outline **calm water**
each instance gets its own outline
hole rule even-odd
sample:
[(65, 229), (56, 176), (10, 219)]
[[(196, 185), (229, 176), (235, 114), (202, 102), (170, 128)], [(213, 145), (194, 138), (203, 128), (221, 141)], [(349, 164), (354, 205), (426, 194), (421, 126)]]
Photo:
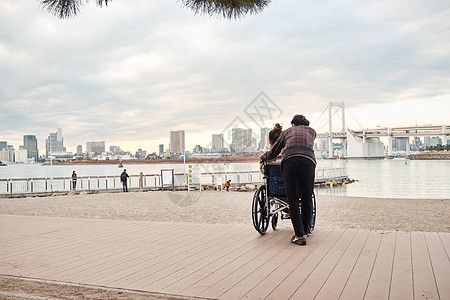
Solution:
[[(450, 161), (414, 161), (402, 159), (395, 159), (391, 160), (323, 160), (318, 162), (318, 168), (332, 168), (345, 167), (350, 178), (358, 182), (341, 187), (317, 189), (316, 193), (330, 195), (393, 198), (415, 198), (438, 199), (450, 199)], [(123, 169), (113, 165), (99, 165), (59, 166), (43, 166), (35, 164), (27, 165), (10, 165), (6, 167), (0, 167), (0, 179), (48, 177), (52, 174), (55, 177), (69, 177), (74, 169), (79, 176), (119, 175)], [(259, 163), (217, 163), (215, 164), (201, 164), (201, 172), (259, 171)], [(184, 173), (184, 164), (150, 164), (132, 165), (124, 165), (130, 175), (136, 175), (142, 172), (146, 174), (160, 174), (161, 169), (174, 169), (176, 173)]]

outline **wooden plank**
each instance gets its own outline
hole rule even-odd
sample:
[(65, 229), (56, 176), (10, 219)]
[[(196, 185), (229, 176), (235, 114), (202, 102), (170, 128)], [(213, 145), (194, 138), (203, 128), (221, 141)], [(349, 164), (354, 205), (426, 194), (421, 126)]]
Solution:
[(446, 253), (448, 259), (450, 259), (450, 233), (446, 232), (444, 233), (442, 232), (438, 233), (438, 234), (440, 238)]
[(222, 259), (227, 255), (236, 250), (243, 244), (255, 238), (255, 231), (251, 232), (248, 230), (243, 231), (241, 227), (236, 231), (230, 231), (228, 235), (218, 239), (214, 240), (201, 251), (193, 248), (194, 253), (190, 256), (186, 255), (182, 260), (165, 268), (157, 274), (151, 274), (156, 279), (151, 283), (146, 285), (145, 290), (154, 290), (163, 293), (173, 294), (171, 286), (173, 284), (178, 283), (183, 279), (190, 276), (198, 270), (208, 266), (214, 262)]
[(364, 297), (371, 273), (373, 268), (380, 244), (382, 236), (382, 232), (372, 231), (369, 236), (363, 248), (351, 273), (339, 298), (344, 300), (347, 299), (364, 299)]
[(381, 243), (379, 249), (373, 268), (367, 288), (366, 293), (364, 299), (388, 299), (389, 295), (393, 264), (395, 244), (396, 232), (389, 232), (385, 231), (382, 236)]
[[(174, 273), (193, 261), (201, 260), (202, 254), (213, 249), (217, 251), (221, 241), (229, 239), (232, 236), (238, 234), (239, 228), (230, 226), (228, 230), (219, 229), (215, 228), (205, 231), (202, 236), (196, 235), (195, 242), (190, 238), (191, 242), (184, 247), (183, 242), (176, 243), (171, 239), (165, 248), (163, 254), (157, 258), (152, 255), (147, 256), (147, 260), (153, 260), (154, 264), (142, 271), (140, 278), (133, 281), (130, 287), (137, 289), (153, 290), (147, 287), (160, 279), (166, 279)], [(98, 277), (102, 280), (97, 279), (94, 281), (102, 284), (110, 284), (116, 281), (117, 277), (106, 276), (108, 277)], [(118, 268), (112, 268), (107, 272), (114, 274), (119, 271), (130, 272), (132, 266), (127, 266), (126, 268), (122, 267)], [(139, 264), (144, 260), (138, 256), (127, 265), (131, 265), (136, 262)]]
[(425, 236), (432, 265), (434, 276), (438, 290), (438, 294), (440, 299), (450, 299), (450, 262), (441, 240), (438, 233), (425, 233)]
[(416, 299), (439, 299), (438, 293), (430, 258), (427, 247), (424, 234), (423, 232), (411, 232), (412, 253), (413, 273), (414, 297)]
[(209, 287), (196, 296), (200, 297), (217, 299), (217, 298), (241, 280), (250, 274), (259, 266), (267, 261), (277, 252), (290, 244), (289, 239), (292, 235), (292, 230), (283, 230), (268, 243), (263, 243), (238, 258), (234, 261), (225, 266), (210, 276), (207, 277), (205, 281), (200, 281), (201, 284), (204, 284)]
[[(161, 292), (176, 294), (184, 293), (187, 290), (191, 290), (191, 295), (196, 295), (192, 290), (198, 289), (200, 285), (198, 282), (224, 267), (249, 251), (249, 247), (255, 249), (256, 245), (266, 242), (273, 236), (273, 233), (267, 233), (266, 236), (258, 236), (253, 229), (246, 239), (237, 244), (234, 250), (221, 257), (217, 257), (211, 262), (203, 266), (191, 274), (164, 288), (163, 288)], [(284, 230), (290, 230), (289, 228)]]
[(308, 299), (313, 299), (317, 294), (320, 290), (341, 258), (342, 257), (354, 238), (358, 230), (353, 230), (347, 229), (314, 269), (290, 298), (295, 299), (301, 298)]
[(246, 299), (263, 299), (285, 280), (287, 276), (297, 268), (300, 263), (320, 246), (321, 244), (333, 231), (332, 229), (322, 229), (320, 230), (316, 229), (308, 241), (308, 243), (303, 249), (298, 249), (301, 247), (294, 247), (295, 252), (258, 283), (248, 287), (250, 290), (241, 298)]
[(71, 268), (89, 263), (88, 258), (94, 253), (102, 253), (106, 255), (110, 252), (114, 251), (115, 247), (111, 247), (111, 236), (115, 235), (119, 232), (125, 232), (131, 228), (129, 224), (128, 226), (123, 226), (119, 229), (113, 230), (114, 228), (104, 233), (100, 230), (96, 231), (98, 235), (96, 239), (88, 239), (89, 232), (84, 232), (84, 240), (82, 234), (78, 240), (72, 240), (69, 232), (65, 235), (64, 240), (53, 239), (53, 244), (50, 240), (48, 243), (49, 248), (45, 248), (38, 251), (34, 251), (30, 254), (24, 253), (28, 256), (24, 259), (19, 260), (23, 266), (21, 270), (23, 276), (32, 276), (32, 274), (38, 273), (42, 276), (53, 276), (71, 269)]
[(146, 277), (162, 269), (167, 265), (170, 265), (173, 258), (178, 257), (190, 249), (206, 242), (212, 239), (214, 235), (226, 230), (222, 226), (207, 225), (202, 229), (195, 232), (188, 233), (189, 228), (183, 227), (186, 232), (185, 236), (186, 240), (180, 237), (180, 244), (174, 243), (174, 236), (169, 236), (167, 240), (162, 241), (158, 244), (158, 248), (153, 250), (149, 247), (144, 247), (148, 249), (148, 253), (140, 257), (135, 257), (130, 264), (115, 272), (108, 271), (97, 275), (101, 275), (92, 281), (93, 284), (107, 285), (111, 284), (131, 288), (142, 280), (145, 282)]
[(389, 296), (390, 299), (414, 299), (413, 290), (413, 275), (411, 257), (411, 244), (410, 233), (404, 232), (397, 232), (393, 265), (392, 270), (392, 275), (391, 286)]
[(370, 232), (369, 230), (358, 230), (356, 235), (342, 257), (337, 264), (317, 295), (314, 299), (317, 300), (323, 300), (338, 299), (344, 287), (347, 280), (350, 275), (363, 248), (369, 236)]
[[(311, 253), (289, 274), (287, 276), (267, 297), (266, 299), (289, 299), (303, 283), (307, 278), (314, 270), (320, 262), (333, 247), (344, 234), (345, 230), (341, 229), (335, 229), (315, 250), (315, 251)], [(298, 251), (303, 251), (305, 250), (300, 250), (306, 247), (301, 247)]]
[(257, 257), (266, 250), (285, 239), (291, 234), (291, 230), (284, 230), (280, 231), (269, 231), (266, 235), (261, 236), (254, 231), (254, 237), (250, 242), (243, 245), (219, 261), (216, 261), (212, 264), (210, 264), (210, 270), (206, 270), (206, 275), (201, 278), (187, 287), (185, 289), (182, 293), (187, 296), (197, 296), (199, 295), (221, 281), (237, 269), (253, 258)]
[[(148, 235), (147, 240), (141, 245), (137, 245), (132, 242), (132, 235), (125, 233), (130, 239), (125, 242), (112, 245), (110, 245), (108, 250), (100, 249), (86, 257), (83, 257), (83, 263), (77, 262), (76, 260), (71, 263), (71, 267), (63, 266), (63, 270), (61, 270), (57, 273), (51, 273), (52, 276), (56, 275), (64, 280), (73, 280), (82, 278), (85, 283), (84, 274), (90, 274), (90, 269), (94, 266), (101, 266), (108, 263), (114, 265), (114, 261), (121, 260), (128, 260), (137, 251), (142, 248), (147, 250), (147, 257), (156, 252), (152, 252), (152, 246), (157, 247), (159, 255), (165, 255), (166, 257), (172, 253), (167, 251), (167, 245), (173, 245), (173, 236), (167, 235), (163, 241), (154, 241), (150, 244), (148, 244), (149, 239), (153, 239), (151, 235)], [(115, 273), (108, 268), (104, 269), (95, 275), (96, 280), (89, 283), (94, 284), (104, 278)], [(194, 236), (194, 231), (189, 234), (186, 234), (184, 238), (188, 239)], [(207, 233), (211, 235), (216, 232), (211, 230)], [(198, 240), (193, 239), (189, 242), (192, 244)], [(203, 231), (199, 230), (200, 237)], [(177, 251), (182, 251), (182, 249), (178, 249)], [(137, 265), (143, 261), (141, 261), (135, 265)], [(214, 229), (219, 231), (219, 228)]]

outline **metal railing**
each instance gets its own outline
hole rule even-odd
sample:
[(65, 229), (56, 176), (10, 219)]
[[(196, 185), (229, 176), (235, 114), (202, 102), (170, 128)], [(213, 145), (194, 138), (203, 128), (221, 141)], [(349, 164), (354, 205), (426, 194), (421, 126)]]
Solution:
[[(59, 177), (47, 178), (30, 178), (8, 179), (0, 179), (0, 195), (34, 194), (58, 192), (70, 192), (72, 189), (72, 177)], [(264, 182), (263, 175), (258, 171), (247, 171), (245, 172), (224, 172), (202, 173), (199, 177), (198, 182), (193, 185), (212, 186), (216, 186), (224, 183), (230, 178), (233, 184), (253, 184), (258, 185)], [(108, 190), (106, 191), (122, 190), (122, 185), (119, 174), (114, 176), (88, 176), (78, 177), (76, 183), (76, 190), (80, 192), (83, 191)], [(128, 186), (129, 190), (158, 190), (162, 188), (161, 181), (161, 174), (141, 174), (137, 175), (131, 175), (128, 179)], [(316, 183), (342, 179), (347, 177), (346, 168), (336, 168), (332, 169), (316, 169)], [(187, 174), (174, 174), (174, 187), (179, 188), (187, 188)]]

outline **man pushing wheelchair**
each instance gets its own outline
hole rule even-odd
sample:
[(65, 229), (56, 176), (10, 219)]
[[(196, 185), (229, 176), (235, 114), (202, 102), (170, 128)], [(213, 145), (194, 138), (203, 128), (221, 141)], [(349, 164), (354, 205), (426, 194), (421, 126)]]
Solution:
[[(281, 152), (281, 170), (284, 183), (287, 200), (289, 204), (289, 212), (295, 235), (291, 238), (291, 242), (298, 245), (306, 245), (306, 240), (310, 232), (313, 204), (312, 200), (315, 176), (316, 161), (313, 148), (316, 135), (315, 130), (309, 126), (310, 122), (302, 115), (295, 115), (291, 122), (292, 127), (282, 131), (278, 138), (274, 143), (272, 149), (261, 155), (260, 160), (265, 161), (275, 159)], [(301, 204), (301, 212), (298, 205)]]

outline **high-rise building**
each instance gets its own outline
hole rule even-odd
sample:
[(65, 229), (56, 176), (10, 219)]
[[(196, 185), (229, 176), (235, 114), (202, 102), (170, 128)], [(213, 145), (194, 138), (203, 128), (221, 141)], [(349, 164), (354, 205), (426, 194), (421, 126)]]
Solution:
[(212, 152), (218, 152), (223, 151), (224, 147), (224, 135), (222, 134), (212, 134)]
[(185, 131), (183, 130), (180, 130), (176, 131), (170, 131), (170, 152), (174, 154), (181, 154), (185, 148)]
[(244, 147), (247, 147), (252, 146), (252, 129), (243, 129), (243, 141)]
[(268, 128), (261, 128), (261, 138), (259, 146), (260, 150), (266, 151), (269, 147), (269, 143), (268, 141), (270, 130), (272, 129)]
[(64, 150), (62, 133), (62, 129), (58, 128), (56, 133), (50, 133), (47, 140), (46, 141), (46, 156), (49, 157), (50, 152), (63, 152)]
[(82, 145), (78, 145), (77, 148), (77, 154), (75, 155), (79, 156), (82, 156), (83, 154), (82, 149)]
[(37, 140), (35, 135), (24, 135), (23, 140), (24, 138), (23, 147), (23, 148), (27, 150), (27, 158), (33, 158), (34, 161), (38, 161), (39, 156), (38, 149), (38, 145)]
[(91, 142), (86, 142), (86, 153), (90, 153), (99, 154), (105, 152), (105, 141), (93, 141)]
[(234, 144), (234, 152), (242, 152), (244, 148), (244, 140), (243, 129), (241, 128), (232, 128), (232, 144)]
[(162, 157), (164, 153), (164, 144), (160, 144), (159, 147), (159, 156)]
[(7, 148), (7, 141), (0, 141), (0, 151), (2, 151), (2, 150)]

